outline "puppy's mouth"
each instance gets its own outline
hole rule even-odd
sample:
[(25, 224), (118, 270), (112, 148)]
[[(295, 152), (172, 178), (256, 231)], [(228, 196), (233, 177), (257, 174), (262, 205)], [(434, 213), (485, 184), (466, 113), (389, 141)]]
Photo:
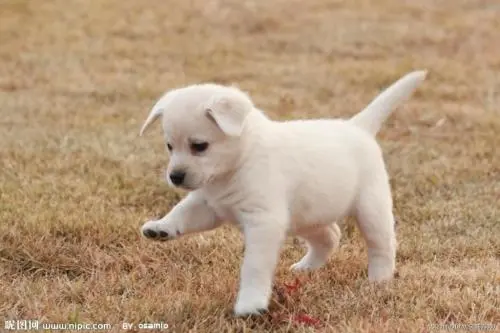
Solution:
[(194, 186), (189, 184), (180, 184), (175, 187), (189, 191), (192, 191), (198, 189), (198, 186)]
[(185, 185), (181, 186), (179, 186), (179, 188), (190, 191), (196, 190), (196, 188), (194, 187), (189, 186)]

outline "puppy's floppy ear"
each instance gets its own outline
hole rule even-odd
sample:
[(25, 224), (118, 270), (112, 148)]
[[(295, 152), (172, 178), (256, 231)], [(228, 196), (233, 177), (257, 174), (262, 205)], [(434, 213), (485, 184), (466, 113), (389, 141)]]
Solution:
[(160, 116), (163, 110), (163, 108), (155, 107), (153, 107), (150, 113), (142, 127), (140, 131), (139, 137), (140, 136), (142, 136), (147, 128)]
[(244, 125), (247, 116), (253, 108), (253, 103), (247, 95), (238, 89), (231, 87), (226, 92), (218, 94), (212, 97), (206, 106), (207, 116), (213, 119), (220, 129), (227, 135), (236, 137), (241, 135)]
[(142, 136), (147, 128), (161, 115), (163, 111), (167, 106), (167, 104), (171, 101), (175, 94), (177, 90), (173, 90), (169, 92), (168, 92), (157, 101), (150, 112), (140, 131), (140, 136)]

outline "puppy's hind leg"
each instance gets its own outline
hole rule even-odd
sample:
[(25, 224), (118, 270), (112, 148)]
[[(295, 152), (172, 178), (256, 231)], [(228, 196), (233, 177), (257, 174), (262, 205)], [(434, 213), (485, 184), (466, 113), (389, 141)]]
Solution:
[(308, 248), (306, 255), (298, 262), (292, 265), (290, 269), (295, 271), (304, 270), (313, 270), (321, 267), (326, 263), (331, 252), (337, 248), (340, 242), (341, 232), (337, 224), (333, 223), (332, 225), (319, 227), (306, 233), (300, 235), (299, 237), (305, 240)]
[(371, 181), (370, 185), (363, 188), (358, 199), (356, 207), (356, 215), (359, 228), (367, 244), (368, 250), (368, 277), (370, 281), (379, 281), (390, 280), (393, 276), (395, 265), (396, 249), (397, 245), (394, 226), (394, 219), (392, 211), (392, 200), (390, 188), (386, 175), (378, 175)]

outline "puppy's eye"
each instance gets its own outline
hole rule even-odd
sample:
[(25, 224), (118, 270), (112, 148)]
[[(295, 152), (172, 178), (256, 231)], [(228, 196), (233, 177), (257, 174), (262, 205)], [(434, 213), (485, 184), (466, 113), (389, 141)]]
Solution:
[(193, 152), (195, 153), (199, 153), (203, 152), (207, 149), (209, 145), (208, 142), (199, 142), (195, 143), (191, 143), (190, 147)]
[(167, 143), (167, 148), (169, 151), (173, 151), (171, 150), (173, 149), (171, 144), (169, 143)]

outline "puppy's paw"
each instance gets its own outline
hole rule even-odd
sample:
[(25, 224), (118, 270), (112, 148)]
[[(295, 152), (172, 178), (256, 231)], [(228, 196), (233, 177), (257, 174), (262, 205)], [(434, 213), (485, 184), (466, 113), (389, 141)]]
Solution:
[(385, 253), (369, 253), (368, 274), (369, 281), (374, 282), (381, 282), (391, 280), (393, 277), (395, 269), (395, 252), (392, 250)]
[(141, 234), (146, 238), (151, 240), (162, 241), (172, 240), (180, 235), (179, 231), (173, 230), (165, 222), (159, 221), (148, 221), (142, 226), (141, 230)]
[(298, 262), (290, 266), (290, 270), (295, 272), (313, 270), (318, 269), (323, 266), (325, 262), (321, 260), (316, 260), (309, 258), (307, 256), (303, 258)]
[(306, 271), (314, 269), (315, 268), (311, 268), (309, 264), (301, 261), (300, 261), (296, 263), (292, 265), (291, 265), (289, 269), (294, 272)]
[(267, 306), (266, 308), (262, 308), (254, 306), (250, 306), (246, 307), (244, 305), (240, 305), (238, 304), (235, 308), (234, 310), (235, 316), (240, 317), (254, 316), (258, 316), (267, 313)]
[(394, 271), (392, 267), (377, 267), (369, 266), (368, 273), (368, 277), (370, 282), (373, 282), (378, 283), (392, 280), (394, 276)]
[(245, 316), (256, 315), (260, 315), (267, 312), (268, 306), (268, 302), (266, 298), (257, 296), (258, 295), (254, 295), (249, 297), (244, 298), (240, 298), (236, 304), (234, 310), (235, 315), (240, 317)]

